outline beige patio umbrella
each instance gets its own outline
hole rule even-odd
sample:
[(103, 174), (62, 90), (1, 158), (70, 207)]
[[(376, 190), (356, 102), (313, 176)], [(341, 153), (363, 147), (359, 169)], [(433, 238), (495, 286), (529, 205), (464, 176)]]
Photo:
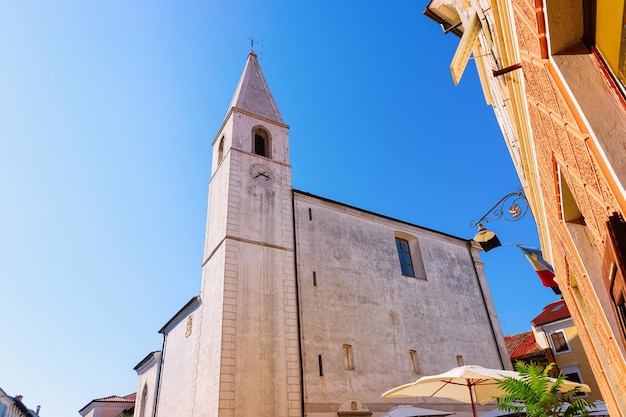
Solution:
[[(496, 380), (502, 380), (509, 376), (518, 379), (522, 376), (516, 371), (491, 369), (473, 365), (466, 365), (454, 368), (444, 373), (431, 376), (425, 376), (412, 383), (402, 385), (385, 392), (382, 396), (388, 398), (427, 397), (447, 398), (471, 404), (474, 417), (477, 417), (475, 403), (484, 404), (493, 401), (495, 397), (506, 393), (496, 384)], [(560, 387), (560, 392), (566, 392), (576, 388), (582, 392), (591, 392), (590, 388), (586, 385), (565, 380)]]

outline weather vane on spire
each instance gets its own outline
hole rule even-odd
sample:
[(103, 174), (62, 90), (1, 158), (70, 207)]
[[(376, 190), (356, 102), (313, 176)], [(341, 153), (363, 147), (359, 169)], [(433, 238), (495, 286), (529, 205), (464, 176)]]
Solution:
[(262, 59), (263, 53), (263, 41), (259, 42), (254, 39), (254, 37), (251, 37), (247, 39), (250, 40), (251, 44), (251, 52), (254, 52), (254, 44), (261, 45), (261, 48), (260, 59)]

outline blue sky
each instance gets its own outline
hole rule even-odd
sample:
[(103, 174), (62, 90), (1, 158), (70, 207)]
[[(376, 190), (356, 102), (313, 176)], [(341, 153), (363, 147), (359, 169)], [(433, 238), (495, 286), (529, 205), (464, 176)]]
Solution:
[[(198, 294), (212, 141), (224, 117), (250, 49), (250, 36), (264, 43), (255, 47), (268, 82), (290, 133), (294, 188), (465, 238), (476, 234), (468, 224), (520, 185), (491, 108), (485, 104), (472, 62), (458, 87), (453, 86), (448, 67), (458, 40), (421, 14), (427, 1), (364, 2), (214, 1), (113, 1), (4, 2), (0, 4), (0, 309), (3, 336), (0, 345), (0, 386), (11, 395), (22, 394), (29, 408), (40, 404), (42, 417), (74, 416), (90, 399), (136, 392), (135, 366), (148, 352), (160, 349), (162, 340), (156, 331), (193, 296)], [(505, 335), (529, 330), (529, 321), (557, 296), (543, 286), (519, 250), (506, 245), (481, 256)], [(531, 215), (519, 222), (489, 222), (503, 242), (539, 245)]]

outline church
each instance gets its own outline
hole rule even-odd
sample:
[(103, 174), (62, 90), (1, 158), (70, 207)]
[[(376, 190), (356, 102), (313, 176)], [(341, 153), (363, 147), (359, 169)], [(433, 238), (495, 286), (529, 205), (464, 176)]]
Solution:
[(470, 408), (462, 403), (439, 399), (382, 399), (381, 394), (391, 388), (465, 363), (510, 370), (511, 365), (479, 255), (481, 248), (471, 241), (293, 189), (289, 153), (289, 127), (283, 120), (254, 53), (250, 53), (223, 122), (214, 139), (200, 295), (194, 297), (162, 328), (163, 348), (147, 355), (135, 368), (139, 376), (135, 417), (285, 417), (382, 416), (403, 403), (465, 415)]

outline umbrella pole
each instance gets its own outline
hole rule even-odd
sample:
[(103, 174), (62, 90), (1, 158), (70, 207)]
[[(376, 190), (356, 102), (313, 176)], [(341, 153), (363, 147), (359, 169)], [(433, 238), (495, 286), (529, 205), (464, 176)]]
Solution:
[(475, 403), (474, 398), (474, 394), (472, 389), (473, 387), (472, 383), (468, 380), (467, 379), (467, 383), (469, 391), (471, 404), (473, 415), (475, 417), (477, 417), (477, 415)]

